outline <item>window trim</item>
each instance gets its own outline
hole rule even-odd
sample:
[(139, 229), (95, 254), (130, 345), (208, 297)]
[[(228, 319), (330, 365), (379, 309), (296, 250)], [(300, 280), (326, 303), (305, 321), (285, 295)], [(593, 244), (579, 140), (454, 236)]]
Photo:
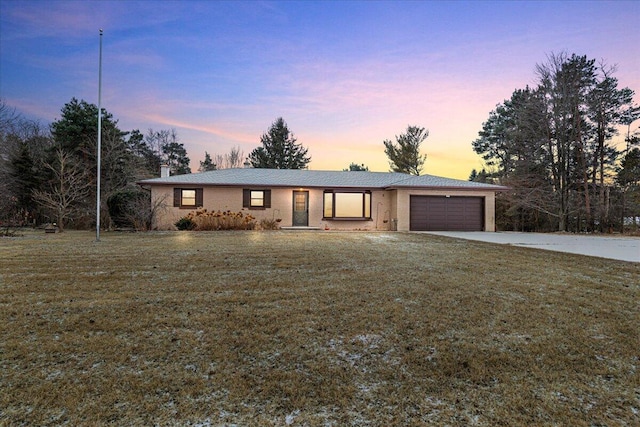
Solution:
[[(244, 188), (243, 191), (243, 208), (251, 210), (263, 210), (271, 208), (271, 189), (255, 188)], [(253, 200), (258, 200), (258, 198), (252, 197), (252, 192), (262, 192), (262, 205), (252, 205)]]
[[(173, 206), (182, 209), (195, 209), (199, 208), (203, 206), (203, 188), (187, 187), (182, 188), (174, 188), (174, 201)], [(183, 204), (183, 191), (195, 191), (195, 204), (191, 204), (187, 205)]]
[[(372, 219), (371, 213), (372, 195), (371, 190), (324, 190), (323, 195), (323, 220), (357, 221), (371, 221)], [(342, 217), (336, 216), (336, 194), (358, 194), (362, 196), (362, 208), (361, 210), (362, 216), (350, 216)], [(330, 208), (331, 212), (331, 216), (327, 216), (327, 203), (330, 199), (331, 204)], [(367, 211), (369, 215), (367, 216)]]

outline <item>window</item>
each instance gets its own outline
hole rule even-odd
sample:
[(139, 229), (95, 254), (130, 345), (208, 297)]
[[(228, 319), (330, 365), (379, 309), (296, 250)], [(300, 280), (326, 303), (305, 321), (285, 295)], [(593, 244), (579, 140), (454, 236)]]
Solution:
[(243, 189), (243, 207), (251, 209), (265, 209), (271, 207), (271, 190), (265, 190)]
[(181, 205), (184, 206), (188, 206), (195, 207), (196, 205), (196, 191), (194, 190), (188, 189), (184, 189), (182, 190), (181, 201)]
[(324, 204), (323, 215), (325, 219), (371, 219), (371, 191), (351, 191), (345, 192), (329, 191), (325, 191), (324, 196)]
[(252, 190), (251, 192), (250, 190), (250, 207), (264, 207), (264, 191), (256, 191)]
[(195, 208), (203, 206), (203, 188), (174, 188), (174, 207), (187, 208)]

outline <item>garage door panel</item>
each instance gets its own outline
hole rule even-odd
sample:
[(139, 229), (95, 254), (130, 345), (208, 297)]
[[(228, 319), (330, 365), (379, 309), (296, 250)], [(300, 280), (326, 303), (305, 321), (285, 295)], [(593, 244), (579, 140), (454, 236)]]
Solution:
[(449, 207), (453, 207), (457, 208), (464, 207), (468, 204), (468, 200), (461, 200), (458, 198), (449, 198), (449, 200), (446, 200), (448, 198), (444, 198), (447, 203), (448, 208)]
[(484, 228), (484, 198), (480, 197), (454, 197), (432, 196), (410, 196), (410, 229), (418, 231), (482, 231)]

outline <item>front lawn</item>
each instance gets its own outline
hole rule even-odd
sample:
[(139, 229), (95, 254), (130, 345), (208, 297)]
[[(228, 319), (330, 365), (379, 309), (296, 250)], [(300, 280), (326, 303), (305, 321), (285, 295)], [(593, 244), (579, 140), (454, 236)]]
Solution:
[(310, 426), (419, 425), (640, 425), (640, 264), (409, 233), (300, 232), (229, 232), (103, 233), (98, 244), (90, 232), (67, 232), (59, 234), (28, 233), (22, 237), (0, 238), (0, 425), (306, 425)]

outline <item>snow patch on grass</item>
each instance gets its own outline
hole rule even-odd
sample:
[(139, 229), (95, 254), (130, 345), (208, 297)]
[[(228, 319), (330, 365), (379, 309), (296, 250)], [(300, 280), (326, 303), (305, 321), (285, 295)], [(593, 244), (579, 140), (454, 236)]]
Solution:
[(296, 410), (286, 416), (285, 419), (285, 424), (288, 425), (292, 425), (296, 417), (298, 417), (300, 413), (300, 410)]

